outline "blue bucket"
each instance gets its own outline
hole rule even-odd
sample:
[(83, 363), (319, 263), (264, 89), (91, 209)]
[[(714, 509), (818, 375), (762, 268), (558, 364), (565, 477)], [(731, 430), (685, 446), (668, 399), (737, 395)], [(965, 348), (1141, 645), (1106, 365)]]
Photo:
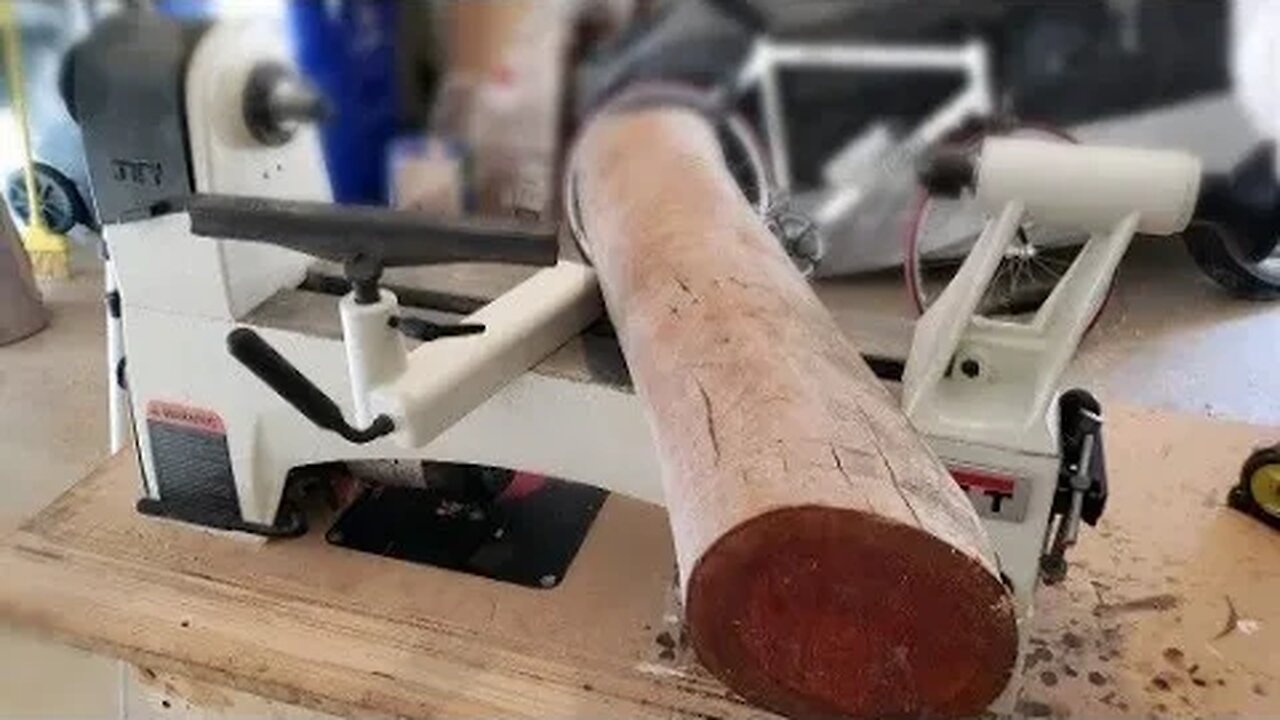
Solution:
[(387, 161), (390, 143), (398, 132), (397, 56), (395, 42), (400, 3), (396, 0), (291, 0), (288, 15), (299, 66), (331, 103), (334, 114), (321, 128), (323, 148), (335, 201), (342, 203), (384, 205), (388, 202)]

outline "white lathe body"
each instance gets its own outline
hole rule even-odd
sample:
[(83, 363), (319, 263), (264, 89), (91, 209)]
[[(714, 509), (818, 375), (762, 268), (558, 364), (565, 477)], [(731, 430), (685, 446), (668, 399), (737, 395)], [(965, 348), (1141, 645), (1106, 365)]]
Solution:
[[(170, 59), (130, 82), (168, 104), (153, 134), (115, 132), (122, 109), (93, 106), (91, 83), (110, 81), (77, 71), (76, 90), (98, 207), (122, 296), (129, 399), (143, 478), (143, 509), (190, 522), (269, 535), (297, 533), (299, 519), (286, 499), (286, 481), (294, 468), (330, 461), (444, 461), (494, 466), (558, 477), (661, 503), (659, 468), (641, 407), (627, 386), (556, 372), (538, 364), (601, 316), (598, 289), (589, 266), (551, 254), (547, 267), (459, 322), (485, 325), (484, 333), (432, 340), (415, 348), (394, 325), (402, 311), (394, 293), (377, 287), (378, 273), (366, 279), (376, 293), (354, 291), (331, 305), (341, 320), (343, 338), (265, 323), (257, 310), (280, 292), (294, 292), (316, 258), (261, 238), (219, 236), (208, 228), (209, 217), (254, 209), (233, 199), (175, 208), (165, 203), (184, 196), (240, 196), (277, 201), (330, 201), (316, 133), (307, 122), (279, 122), (287, 132), (264, 139), (244, 106), (264, 67), (290, 68), (273, 27), (254, 24), (213, 26), (185, 50), (181, 33), (167, 31)], [(903, 380), (903, 409), (974, 499), (1025, 618), (1045, 561), (1060, 562), (1082, 516), (1100, 513), (1105, 493), (1097, 405), (1083, 393), (1063, 395), (1060, 378), (1133, 233), (1171, 234), (1187, 224), (1200, 172), (1194, 160), (1176, 154), (988, 140), (972, 182), (994, 216), (960, 273), (919, 323)], [(978, 299), (1015, 230), (1026, 219), (1083, 228), (1094, 235), (1062, 283), (1030, 322), (1003, 322), (974, 316)], [(233, 336), (275, 348), (355, 426), (322, 428), (299, 415), (298, 403), (268, 389), (227, 346)]]

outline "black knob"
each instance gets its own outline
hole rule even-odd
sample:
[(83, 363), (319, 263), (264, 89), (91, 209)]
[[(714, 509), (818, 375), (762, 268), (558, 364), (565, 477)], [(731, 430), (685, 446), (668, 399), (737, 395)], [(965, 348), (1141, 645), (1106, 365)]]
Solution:
[(292, 138), (299, 125), (305, 122), (320, 122), (328, 118), (332, 110), (327, 100), (295, 72), (280, 64), (264, 63), (254, 68), (244, 92), (243, 107), (245, 123), (252, 135), (263, 144), (275, 146), (283, 144)]
[(975, 171), (974, 160), (971, 154), (959, 149), (945, 147), (934, 149), (922, 157), (917, 167), (917, 179), (930, 195), (949, 198), (958, 198), (964, 190), (973, 186), (975, 182)]
[(486, 329), (483, 324), (462, 324), (448, 325), (436, 323), (423, 319), (405, 316), (394, 316), (389, 319), (388, 324), (406, 336), (427, 342), (446, 337), (453, 337), (471, 335), (483, 333)]

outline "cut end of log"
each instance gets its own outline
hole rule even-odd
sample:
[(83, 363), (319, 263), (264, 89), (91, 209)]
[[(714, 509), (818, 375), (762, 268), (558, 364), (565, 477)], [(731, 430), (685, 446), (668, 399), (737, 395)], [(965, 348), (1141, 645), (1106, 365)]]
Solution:
[(687, 586), (687, 616), (693, 645), (701, 661), (728, 686), (752, 702), (792, 717), (955, 717), (979, 715), (1002, 692), (1016, 664), (1017, 636), (1014, 602), (1004, 585), (980, 564), (927, 532), (856, 510), (805, 506), (776, 510), (751, 519), (720, 538), (698, 561)]

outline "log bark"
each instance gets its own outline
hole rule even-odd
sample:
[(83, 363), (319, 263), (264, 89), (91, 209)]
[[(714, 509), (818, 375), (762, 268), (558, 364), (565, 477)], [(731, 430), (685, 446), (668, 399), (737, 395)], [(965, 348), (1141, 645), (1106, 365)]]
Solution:
[(733, 182), (710, 125), (696, 113), (680, 109), (648, 109), (599, 117), (586, 129), (575, 164), (585, 245), (595, 267), (639, 397), (645, 406), (661, 463), (691, 641), (702, 663), (736, 692), (768, 709), (795, 716), (962, 716), (980, 713), (1003, 689), (1016, 662), (1017, 636), (1013, 599), (999, 578), (993, 551), (972, 506), (847, 340)]

